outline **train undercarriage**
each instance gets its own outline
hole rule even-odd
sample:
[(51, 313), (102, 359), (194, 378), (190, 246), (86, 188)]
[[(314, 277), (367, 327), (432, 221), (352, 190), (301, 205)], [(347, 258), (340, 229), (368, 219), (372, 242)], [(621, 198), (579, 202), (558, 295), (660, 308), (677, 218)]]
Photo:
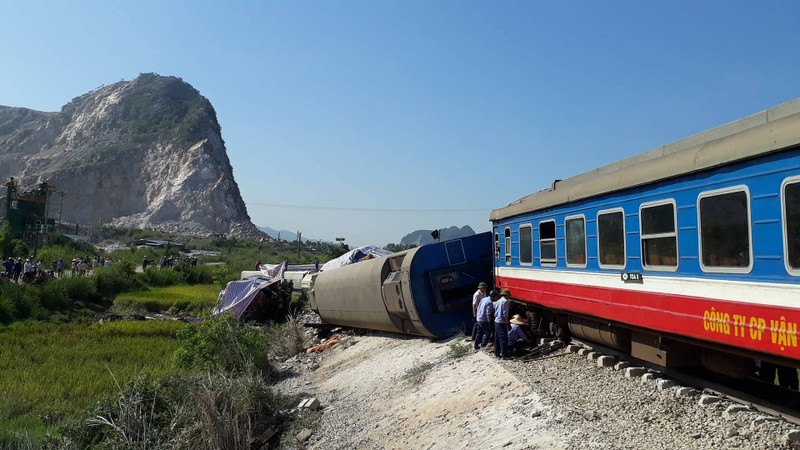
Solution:
[[(764, 379), (764, 371), (777, 369), (781, 373), (796, 373), (786, 386), (798, 390), (797, 371), (797, 363), (792, 360), (678, 336), (673, 336), (652, 330), (644, 329), (561, 311), (546, 309), (534, 304), (512, 300), (511, 314), (522, 314), (528, 318), (528, 333), (533, 336), (551, 336), (568, 343), (573, 338), (596, 343), (629, 356), (632, 360), (639, 360), (668, 369), (693, 369), (701, 367), (716, 374), (735, 379), (741, 379), (757, 375)], [(782, 386), (785, 380), (781, 380)]]

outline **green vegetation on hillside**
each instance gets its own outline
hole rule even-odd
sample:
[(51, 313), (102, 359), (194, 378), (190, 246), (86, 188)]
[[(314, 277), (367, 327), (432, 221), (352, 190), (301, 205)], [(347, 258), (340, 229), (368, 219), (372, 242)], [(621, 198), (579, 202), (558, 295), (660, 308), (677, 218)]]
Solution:
[(193, 143), (202, 139), (208, 125), (219, 134), (219, 126), (213, 114), (213, 108), (208, 100), (201, 96), (197, 90), (177, 77), (164, 77), (152, 74), (142, 74), (133, 82), (134, 86), (124, 104), (129, 122), (128, 130), (130, 143), (147, 143), (163, 139), (176, 140), (182, 143)]

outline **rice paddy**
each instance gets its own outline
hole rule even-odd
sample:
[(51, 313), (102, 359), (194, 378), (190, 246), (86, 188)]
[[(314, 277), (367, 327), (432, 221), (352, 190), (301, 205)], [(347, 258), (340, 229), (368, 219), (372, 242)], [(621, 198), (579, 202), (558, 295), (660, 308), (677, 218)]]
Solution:
[(116, 392), (137, 374), (147, 371), (155, 377), (165, 376), (171, 367), (174, 353), (178, 345), (174, 334), (186, 324), (176, 321), (120, 321), (116, 322), (88, 324), (70, 323), (17, 323), (0, 329), (0, 414), (0, 445), (10, 433), (23, 432), (33, 436), (40, 436), (78, 416), (90, 405)]
[(216, 285), (176, 285), (165, 287), (119, 294), (114, 301), (115, 308), (119, 309), (157, 313), (185, 314), (198, 315), (208, 315), (216, 304), (221, 289)]

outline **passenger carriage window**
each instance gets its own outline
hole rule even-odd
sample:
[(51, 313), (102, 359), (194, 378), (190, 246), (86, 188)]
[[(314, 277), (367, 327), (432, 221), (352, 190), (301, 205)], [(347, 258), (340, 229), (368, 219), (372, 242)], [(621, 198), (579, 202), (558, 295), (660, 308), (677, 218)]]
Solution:
[(510, 228), (505, 228), (504, 236), (505, 252), (505, 261), (506, 265), (511, 265), (511, 233)]
[(625, 241), (624, 210), (609, 212), (600, 212), (597, 219), (598, 233), (598, 260), (600, 268), (624, 268), (626, 261)]
[(783, 206), (783, 236), (784, 260), (787, 268), (792, 275), (800, 275), (800, 177), (793, 177), (783, 182), (781, 201)]
[(677, 241), (675, 211), (674, 203), (662, 203), (654, 205), (642, 205), (640, 212), (640, 223), (642, 250), (642, 261), (643, 267), (653, 270), (675, 270), (677, 266)]
[(528, 224), (519, 226), (519, 258), (521, 264), (532, 264), (532, 226)]
[(500, 254), (500, 250), (499, 233), (495, 233), (494, 235), (495, 241), (495, 261), (499, 261)]
[(539, 222), (540, 246), (540, 260), (542, 265), (555, 265), (557, 261), (556, 240), (556, 232), (555, 221)]
[(729, 187), (725, 192), (717, 191), (699, 194), (698, 207), (700, 234), (701, 265), (704, 271), (727, 271), (751, 267), (749, 204), (747, 192), (743, 190), (732, 191)]
[[(800, 180), (794, 179), (784, 183), (783, 192), (784, 236), (785, 260), (787, 268), (793, 271), (800, 270)], [(794, 273), (796, 276), (800, 273)]]
[(565, 220), (566, 238), (566, 258), (568, 266), (574, 266), (585, 267), (586, 263), (586, 244), (585, 221), (584, 216), (578, 216), (574, 217), (570, 217)]

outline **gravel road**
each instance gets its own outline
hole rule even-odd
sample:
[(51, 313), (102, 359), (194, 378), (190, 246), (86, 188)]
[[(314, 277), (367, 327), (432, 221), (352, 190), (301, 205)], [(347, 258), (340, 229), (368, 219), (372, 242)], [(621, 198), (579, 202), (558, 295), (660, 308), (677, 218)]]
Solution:
[(301, 439), (285, 448), (443, 449), (474, 448), (532, 449), (759, 449), (800, 449), (788, 436), (797, 427), (754, 411), (733, 411), (727, 400), (701, 407), (696, 396), (676, 396), (677, 386), (660, 390), (656, 382), (626, 377), (623, 372), (599, 367), (585, 357), (562, 349), (534, 361), (498, 360), (486, 353), (469, 350), (465, 356), (455, 357), (454, 347), (467, 343), (451, 340), (432, 342), (426, 339), (384, 334), (350, 337), (320, 355), (296, 356), (280, 367), (297, 374), (275, 385), (282, 392), (309, 392), (318, 398), (323, 408), (319, 419)]

